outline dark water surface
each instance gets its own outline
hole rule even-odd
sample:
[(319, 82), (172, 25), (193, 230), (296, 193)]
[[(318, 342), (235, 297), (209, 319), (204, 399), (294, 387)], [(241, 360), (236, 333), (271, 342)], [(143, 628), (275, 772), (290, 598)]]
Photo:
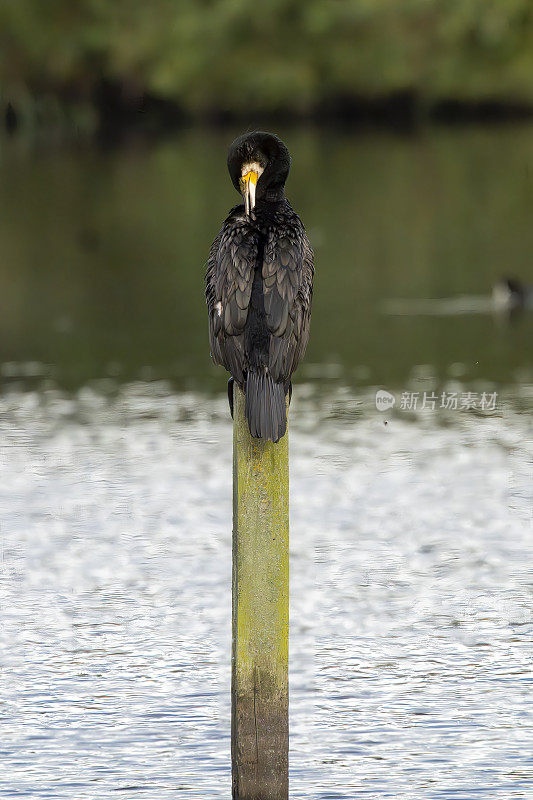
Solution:
[[(533, 282), (533, 127), (424, 133), (411, 139), (375, 134), (356, 137), (292, 130), (285, 134), (295, 162), (288, 186), (289, 197), (305, 221), (316, 252), (317, 268), (313, 328), (307, 364), (337, 363), (350, 384), (404, 385), (414, 365), (431, 364), (442, 379), (448, 376), (451, 364), (463, 364), (467, 377), (511, 382), (531, 368), (532, 314), (509, 326), (498, 325), (489, 313), (450, 317), (393, 316), (382, 313), (383, 303), (392, 298), (440, 298), (461, 295), (489, 295), (494, 281), (508, 274)], [(28, 154), (12, 143), (4, 144), (0, 160), (0, 361), (5, 362), (40, 362), (62, 386), (75, 387), (108, 374), (125, 381), (150, 376), (171, 379), (177, 388), (222, 389), (223, 374), (211, 367), (208, 355), (202, 281), (208, 248), (228, 210), (238, 199), (224, 166), (230, 133), (211, 135), (194, 130), (171, 142), (105, 153), (65, 151)]]
[[(285, 132), (295, 160), (289, 194), (309, 228), (317, 256), (316, 298), (309, 355), (297, 378), (291, 413), (291, 796), (295, 799), (507, 800), (532, 797), (533, 784), (531, 681), (533, 314), (508, 320), (490, 313), (490, 285), (503, 274), (532, 281), (533, 129), (523, 128), (428, 132), (413, 138)], [(113, 797), (165, 800), (176, 797), (221, 800), (230, 796), (229, 723), (231, 520), (231, 424), (224, 395), (225, 375), (209, 363), (202, 284), (206, 250), (234, 196), (224, 168), (228, 135), (190, 132), (171, 142), (116, 151), (25, 151), (20, 142), (3, 143), (0, 159), (0, 391), (1, 675), (0, 797), (106, 800)], [(466, 313), (438, 313), (451, 306), (419, 302), (461, 296)], [(376, 389), (389, 390), (396, 400), (394, 409), (376, 410)], [(386, 313), (398, 299), (433, 313)]]

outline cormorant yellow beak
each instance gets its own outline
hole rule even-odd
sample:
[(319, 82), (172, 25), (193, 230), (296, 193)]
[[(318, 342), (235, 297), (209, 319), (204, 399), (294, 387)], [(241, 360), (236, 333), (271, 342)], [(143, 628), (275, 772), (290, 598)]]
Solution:
[(240, 184), (241, 192), (243, 196), (245, 204), (246, 215), (251, 216), (255, 206), (256, 185), (259, 176), (257, 172), (253, 170), (250, 170), (240, 178)]

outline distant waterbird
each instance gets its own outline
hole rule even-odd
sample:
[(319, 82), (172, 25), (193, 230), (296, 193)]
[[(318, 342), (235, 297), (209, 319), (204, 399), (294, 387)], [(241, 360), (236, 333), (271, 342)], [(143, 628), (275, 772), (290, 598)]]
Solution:
[(494, 306), (497, 311), (512, 313), (524, 309), (533, 308), (533, 286), (528, 285), (516, 278), (508, 278), (501, 278), (493, 287), (492, 296), (492, 301)]
[(228, 396), (233, 416), (233, 381), (237, 382), (245, 394), (245, 414), (252, 437), (277, 442), (287, 430), (286, 397), (292, 391), (291, 378), (305, 351), (309, 336), (314, 267), (312, 250), (302, 222), (285, 197), (285, 184), (292, 163), (287, 147), (276, 135), (256, 130), (238, 137), (230, 146), (227, 163), (233, 185), (242, 194), (243, 202), (232, 209), (211, 246), (206, 273), (206, 294), (211, 352), (214, 362), (229, 371)]
[(515, 278), (502, 278), (494, 284), (490, 295), (459, 295), (452, 297), (437, 298), (389, 299), (381, 302), (381, 311), (386, 314), (399, 316), (404, 315), (452, 316), (474, 314), (492, 314), (502, 318), (511, 317), (524, 310), (533, 310), (533, 287)]

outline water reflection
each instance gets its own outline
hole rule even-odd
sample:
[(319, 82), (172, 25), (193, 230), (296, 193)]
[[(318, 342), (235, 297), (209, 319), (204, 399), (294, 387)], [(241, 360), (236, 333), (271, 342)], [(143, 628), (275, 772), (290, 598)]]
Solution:
[[(531, 284), (533, 140), (529, 126), (518, 128), (428, 132), (409, 139), (377, 133), (360, 137), (295, 129), (280, 132), (289, 144), (295, 160), (287, 191), (306, 222), (316, 252), (317, 272), (309, 362), (341, 364), (352, 385), (404, 382), (415, 364), (432, 363), (443, 380), (451, 363), (465, 363), (469, 377), (508, 382), (532, 362), (533, 314), (524, 315), (508, 329), (496, 324), (490, 315), (384, 316), (381, 305), (389, 298), (403, 298), (415, 304), (424, 298), (488, 296), (501, 275), (513, 275)], [(224, 375), (209, 364), (202, 282), (207, 249), (226, 211), (238, 200), (225, 170), (226, 148), (234, 131), (211, 134), (193, 131), (159, 145), (104, 153), (92, 151), (53, 151), (37, 155), (18, 152), (14, 141), (6, 144), (0, 157), (0, 362), (37, 362), (47, 365), (60, 385), (75, 389), (92, 379), (108, 376), (123, 381), (153, 377), (171, 379), (179, 389), (223, 391)]]
[[(528, 568), (531, 539), (531, 390), (527, 386), (503, 396), (498, 414), (375, 411), (375, 395), (329, 384), (326, 401), (312, 384), (298, 385), (293, 399), (291, 443), (291, 650), (292, 796), (300, 798), (406, 797), (421, 800), (480, 797), (492, 800), (526, 797), (530, 772), (527, 696), (531, 603)], [(111, 393), (85, 386), (72, 396), (55, 390), (6, 392), (0, 400), (3, 623), (4, 711), (0, 797), (107, 798), (114, 792), (141, 798), (226, 798), (230, 795), (229, 728), (231, 433), (225, 398), (174, 392), (167, 383), (135, 383)]]
[[(289, 195), (306, 220), (317, 255), (316, 295), (309, 355), (296, 376), (291, 428), (291, 773), (294, 798), (505, 799), (527, 796), (531, 781), (526, 695), (530, 635), (531, 443), (533, 313), (502, 326), (489, 314), (465, 313), (464, 298), (487, 298), (495, 281), (509, 273), (531, 283), (533, 141), (530, 128), (430, 132), (405, 140), (381, 134), (361, 137), (297, 130), (279, 131), (294, 153)], [(234, 133), (210, 135), (193, 131), (155, 147), (109, 152), (20, 153), (12, 141), (0, 154), (0, 506), (2, 537), (3, 764), (0, 797), (108, 799), (113, 792), (148, 800), (229, 797), (229, 685), (231, 501), (231, 433), (223, 374), (209, 363), (202, 281), (207, 248), (235, 197), (225, 171), (225, 150)], [(401, 408), (402, 394), (497, 394), (493, 411), (480, 408)], [(412, 306), (408, 313), (383, 314), (383, 303), (395, 297)], [(376, 388), (395, 394), (396, 406), (377, 412)], [(460, 297), (464, 307), (451, 313), (448, 299)]]

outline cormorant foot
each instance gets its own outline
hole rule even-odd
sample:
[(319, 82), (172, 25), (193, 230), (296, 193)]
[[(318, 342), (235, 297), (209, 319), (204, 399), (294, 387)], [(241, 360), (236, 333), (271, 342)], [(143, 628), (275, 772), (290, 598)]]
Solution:
[(234, 403), (233, 396), (234, 378), (230, 377), (228, 380), (227, 387), (229, 406), (232, 419), (234, 414)]

